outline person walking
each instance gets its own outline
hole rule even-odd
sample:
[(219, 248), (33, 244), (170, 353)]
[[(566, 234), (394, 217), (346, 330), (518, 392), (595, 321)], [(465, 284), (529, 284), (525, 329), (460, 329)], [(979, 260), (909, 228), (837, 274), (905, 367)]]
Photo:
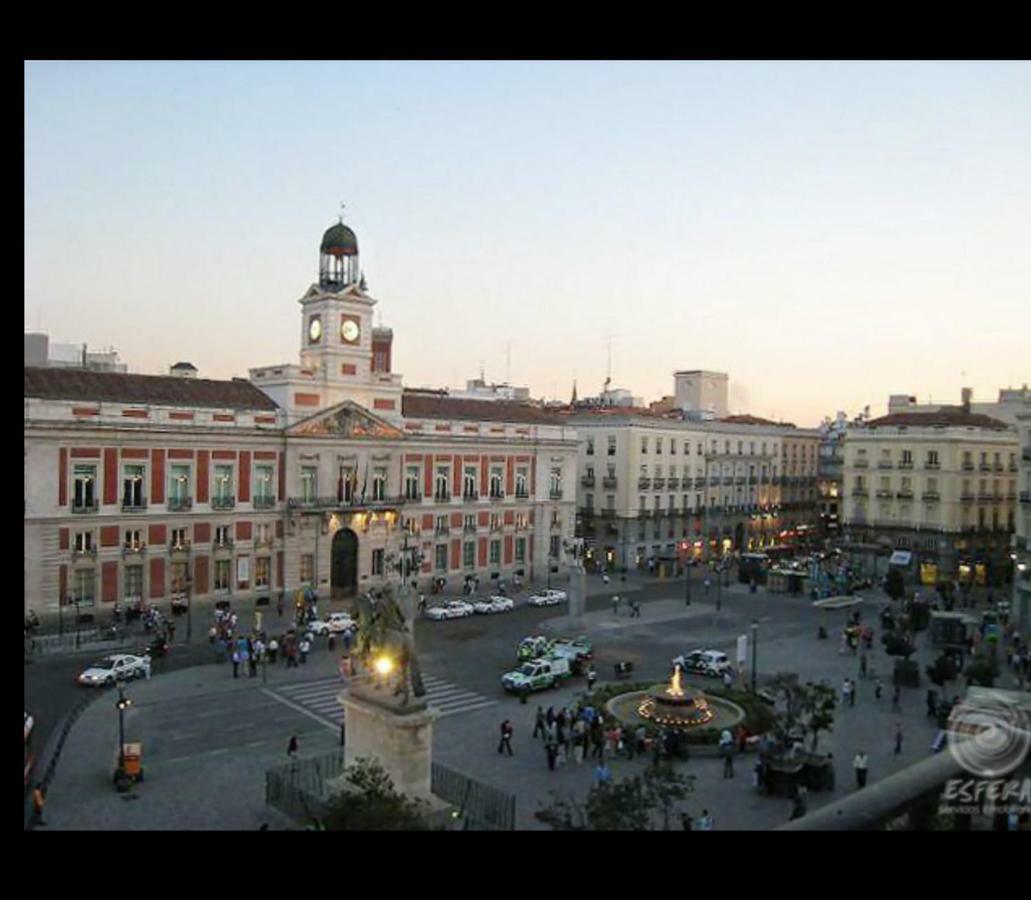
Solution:
[(631, 617), (640, 617), (640, 606), (639, 602), (636, 598), (632, 598), (630, 602), (631, 606)]
[(233, 679), (238, 678), (238, 671), (241, 658), (239, 650), (234, 648), (232, 652)]
[(604, 759), (600, 759), (595, 771), (595, 782), (600, 787), (608, 787), (611, 783), (611, 773), (609, 768)]
[(299, 750), (299, 743), (296, 735), (292, 735), (289, 741), (287, 750), (288, 756), (290, 759), (296, 758)]
[(850, 707), (854, 707), (856, 698), (856, 685), (854, 681), (849, 678), (849, 703)]
[(855, 774), (857, 790), (862, 788), (867, 784), (868, 764), (868, 756), (862, 751), (858, 751), (855, 756), (853, 763)]
[(615, 616), (618, 616), (619, 607), (620, 599), (618, 594), (614, 594), (612, 598), (613, 612)]
[(275, 637), (273, 637), (268, 643), (267, 651), (268, 653), (268, 660), (270, 664), (274, 665), (276, 664), (279, 645)]
[(511, 744), (511, 740), (514, 730), (510, 720), (506, 719), (501, 723), (500, 730), (500, 740), (497, 753), (502, 754), (506, 749), (509, 756), (514, 756)]
[(866, 680), (868, 673), (868, 658), (865, 649), (860, 656), (860, 662), (859, 677)]
[(734, 752), (732, 744), (722, 747), (723, 763), (724, 761), (723, 775), (724, 779), (728, 778), (733, 779), (734, 775), (733, 762), (733, 754)]
[(304, 635), (299, 643), (300, 661), (302, 664), (306, 664), (307, 656), (310, 651), (311, 645), (307, 635)]
[(545, 715), (542, 707), (538, 706), (535, 719), (535, 726), (531, 737), (535, 739), (539, 736), (544, 737), (545, 733)]
[(807, 811), (807, 800), (808, 790), (805, 785), (799, 785), (794, 799), (794, 807), (790, 818), (793, 820), (804, 817)]
[(253, 651), (249, 660), (249, 676), (253, 678), (257, 676), (257, 672), (258, 664), (264, 653), (265, 649), (263, 642), (258, 638), (253, 643)]
[(730, 690), (733, 686), (733, 677), (728, 669), (723, 675), (723, 684), (725, 689)]
[(875, 684), (875, 699), (881, 699), (883, 688), (883, 684), (879, 676), (878, 678), (877, 676)]
[(557, 745), (553, 738), (546, 739), (545, 748), (547, 763), (549, 770), (554, 771), (558, 752)]
[(693, 821), (690, 815), (686, 812), (681, 812), (680, 817), (682, 830), (687, 831), (693, 830)]
[(592, 664), (587, 671), (587, 684), (589, 692), (593, 691), (594, 685), (597, 679), (597, 674)]
[(892, 711), (901, 711), (900, 698), (900, 687), (897, 683), (894, 687), (892, 702)]
[(693, 830), (704, 831), (710, 831), (714, 830), (714, 822), (712, 817), (707, 809), (702, 809), (702, 815), (695, 821)]
[(902, 751), (903, 735), (903, 728), (901, 720), (897, 720), (895, 725), (894, 740), (894, 755), (900, 755)]
[(842, 706), (848, 705), (851, 686), (850, 679), (846, 677), (843, 681), (841, 690), (842, 700)]

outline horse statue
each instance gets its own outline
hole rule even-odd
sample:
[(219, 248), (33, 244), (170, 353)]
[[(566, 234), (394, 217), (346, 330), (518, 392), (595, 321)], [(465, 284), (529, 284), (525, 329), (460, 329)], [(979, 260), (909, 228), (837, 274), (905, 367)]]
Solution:
[(354, 650), (367, 668), (370, 658), (382, 653), (394, 658), (399, 670), (399, 683), (395, 694), (404, 694), (403, 703), (408, 705), (410, 689), (418, 699), (426, 694), (412, 636), (407, 625), (405, 615), (391, 589), (387, 587), (381, 591), (361, 593), (356, 600), (356, 610), (358, 627)]

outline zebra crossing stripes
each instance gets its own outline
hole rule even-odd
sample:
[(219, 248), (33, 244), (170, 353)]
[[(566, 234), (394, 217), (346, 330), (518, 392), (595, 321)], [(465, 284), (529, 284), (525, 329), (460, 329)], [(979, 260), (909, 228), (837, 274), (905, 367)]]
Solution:
[[(320, 717), (338, 725), (343, 721), (343, 709), (338, 699), (343, 686), (339, 677), (281, 686), (274, 690), (277, 694), (315, 713)], [(434, 676), (428, 675), (423, 678), (426, 689), (426, 699), (429, 705), (439, 711), (441, 717), (477, 710), (496, 705), (497, 701)]]

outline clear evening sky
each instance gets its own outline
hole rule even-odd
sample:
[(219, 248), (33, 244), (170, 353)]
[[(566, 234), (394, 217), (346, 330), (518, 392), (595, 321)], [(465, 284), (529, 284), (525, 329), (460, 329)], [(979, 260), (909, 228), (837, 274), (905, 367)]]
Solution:
[(394, 366), (408, 385), (459, 386), (484, 368), (487, 379), (529, 385), (533, 394), (567, 398), (575, 375), (581, 397), (602, 388), (611, 336), (613, 384), (651, 401), (671, 392), (674, 369), (703, 367), (730, 373), (732, 409), (812, 425), (837, 410), (882, 412), (892, 391), (956, 403), (964, 383), (981, 399), (1031, 379), (1031, 71), (1029, 63), (371, 62), (31, 62), (26, 65), (25, 327), (49, 332), (52, 340), (114, 346), (133, 372), (162, 373), (176, 360), (190, 360), (206, 378), (246, 375), (247, 367), (297, 361), (300, 334), (298, 298), (316, 277), (318, 240), (346, 202), (345, 219), (358, 234), (363, 268), (384, 323), (395, 328)]

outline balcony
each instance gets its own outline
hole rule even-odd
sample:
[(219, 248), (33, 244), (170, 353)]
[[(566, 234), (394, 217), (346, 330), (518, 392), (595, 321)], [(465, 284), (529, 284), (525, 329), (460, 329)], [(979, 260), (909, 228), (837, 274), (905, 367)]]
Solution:
[(578, 513), (582, 518), (587, 519), (593, 519), (595, 515), (596, 511), (593, 506), (589, 507), (583, 507), (579, 508)]
[(563, 500), (563, 491), (561, 487), (559, 488), (554, 488), (549, 491), (549, 496), (551, 500)]
[(1010, 473), (1014, 473), (1018, 471), (1018, 466), (1015, 460), (1010, 462), (1008, 466), (1008, 470)]
[(994, 472), (1000, 473), (1004, 471), (1004, 464), (1001, 462), (995, 462), (993, 465)]
[(1031, 504), (1031, 491), (1021, 491), (1019, 494), (1019, 502), (1022, 504)]
[(749, 476), (748, 479), (748, 484), (752, 486), (756, 485), (757, 484), (757, 480), (756, 476)]
[(897, 496), (899, 499), (910, 500), (914, 498), (914, 493), (912, 489), (902, 489), (897, 492)]
[(449, 526), (439, 526), (439, 525), (435, 527), (434, 532), (433, 532), (435, 536), (445, 536), (449, 535), (450, 531)]
[(960, 468), (964, 471), (974, 471), (974, 466), (973, 462), (969, 461), (963, 461)]
[(725, 476), (721, 479), (724, 486), (728, 486), (733, 484), (733, 476)]
[(890, 460), (883, 459), (878, 461), (877, 466), (878, 469), (882, 469), (886, 470), (894, 468), (894, 463)]
[(781, 485), (781, 477), (774, 475), (771, 479), (771, 484), (777, 486)]
[(940, 462), (936, 462), (928, 460), (924, 464), (924, 470), (941, 470)]
[(287, 499), (287, 506), (288, 510), (317, 511), (351, 511), (395, 509), (404, 505), (406, 500), (402, 497), (382, 497), (367, 499), (363, 501), (356, 497), (341, 499), (334, 495), (324, 497), (292, 497)]
[(898, 465), (898, 469), (907, 469), (912, 470), (914, 465), (912, 460), (907, 460), (901, 460)]
[(637, 515), (638, 519), (646, 519), (651, 517), (651, 510), (647, 509), (639, 509)]
[(651, 479), (646, 477), (640, 477), (638, 481), (638, 489), (642, 490), (646, 490), (650, 489), (651, 485)]
[(187, 540), (186, 542), (174, 543), (170, 543), (168, 550), (171, 555), (189, 553), (191, 545)]
[(746, 482), (746, 476), (736, 476), (735, 481), (736, 485), (744, 485)]
[(217, 552), (220, 551), (232, 551), (234, 544), (233, 538), (226, 538), (220, 541), (216, 539), (213, 543), (213, 550)]
[(449, 502), (451, 499), (451, 495), (449, 491), (445, 490), (443, 491), (436, 491), (434, 494), (434, 502)]
[(121, 550), (123, 558), (131, 558), (141, 556), (146, 550), (146, 543), (140, 543), (133, 545), (123, 545)]
[(1031, 462), (1031, 446), (1024, 446), (1021, 451), (1021, 460), (1027, 462)]
[(940, 495), (938, 491), (924, 491), (921, 496), (925, 502), (940, 502)]
[(851, 495), (855, 497), (868, 497), (869, 493), (867, 487), (854, 487), (851, 492)]
[(611, 519), (616, 517), (616, 510), (613, 508), (602, 508), (599, 512), (600, 517), (607, 519)]
[(146, 498), (142, 498), (139, 502), (122, 503), (121, 510), (123, 513), (146, 512), (148, 507)]
[(996, 502), (1002, 498), (989, 493), (978, 493), (977, 499), (979, 503), (987, 503)]
[(665, 485), (665, 478), (660, 477), (653, 478), (652, 488), (656, 490), (660, 490), (664, 489)]
[(987, 462), (982, 462), (978, 464), (978, 470), (981, 472), (988, 472), (992, 471), (992, 465)]
[(76, 504), (73, 500), (71, 507), (71, 512), (74, 514), (85, 514), (98, 513), (99, 505), (96, 500), (95, 500), (80, 504)]
[(226, 510), (235, 508), (236, 502), (235, 496), (220, 495), (211, 497), (210, 505), (212, 509), (219, 510)]
[(479, 499), (479, 495), (478, 491), (472, 490), (464, 490), (462, 496), (463, 501), (475, 501)]
[(894, 496), (894, 492), (888, 489), (876, 489), (876, 497), (882, 499), (892, 499)]
[(680, 481), (679, 477), (670, 477), (668, 480), (667, 485), (670, 490), (678, 490), (680, 486)]
[(167, 510), (171, 512), (188, 510), (192, 509), (193, 503), (192, 498), (188, 497), (168, 497), (166, 503)]
[(74, 562), (94, 560), (97, 555), (97, 547), (92, 547), (78, 548), (72, 548), (71, 554)]
[(591, 488), (595, 487), (596, 481), (595, 476), (591, 475), (586, 475), (581, 477), (581, 486)]
[(471, 524), (467, 523), (463, 525), (463, 533), (468, 534), (475, 534), (477, 530), (476, 524)]
[(960, 495), (960, 502), (966, 504), (973, 503), (975, 499), (974, 493), (965, 492)]
[(524, 500), (529, 498), (529, 494), (526, 488), (517, 488), (515, 494), (516, 499)]
[(603, 487), (607, 489), (616, 489), (618, 484), (618, 479), (615, 477), (604, 477), (602, 481)]
[(263, 495), (252, 497), (252, 505), (254, 509), (269, 509), (274, 508), (277, 499), (273, 496)]
[(857, 458), (853, 463), (853, 468), (868, 468), (868, 460), (865, 458)]

